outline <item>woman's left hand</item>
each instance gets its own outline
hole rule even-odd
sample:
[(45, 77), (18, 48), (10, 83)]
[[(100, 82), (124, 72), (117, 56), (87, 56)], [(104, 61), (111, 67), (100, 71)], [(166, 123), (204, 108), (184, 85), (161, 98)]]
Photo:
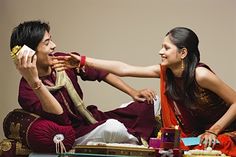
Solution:
[(215, 144), (216, 146), (217, 140), (217, 135), (213, 133), (209, 132), (206, 131), (206, 132), (200, 135), (200, 140), (201, 138), (200, 143), (204, 145), (205, 148), (209, 147), (214, 148)]
[(139, 90), (132, 94), (132, 98), (136, 101), (144, 101), (146, 100), (149, 104), (153, 104), (155, 99), (156, 99), (156, 94), (153, 90), (149, 89), (141, 89), (143, 90)]

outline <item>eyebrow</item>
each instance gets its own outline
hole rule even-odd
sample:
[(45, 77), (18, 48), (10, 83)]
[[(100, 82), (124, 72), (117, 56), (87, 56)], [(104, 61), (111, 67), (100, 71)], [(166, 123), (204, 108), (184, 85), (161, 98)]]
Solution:
[(161, 44), (162, 47), (167, 46), (169, 46), (165, 43)]
[(43, 42), (42, 40), (43, 43), (48, 42), (51, 38), (51, 37), (50, 35), (48, 39), (47, 37)]

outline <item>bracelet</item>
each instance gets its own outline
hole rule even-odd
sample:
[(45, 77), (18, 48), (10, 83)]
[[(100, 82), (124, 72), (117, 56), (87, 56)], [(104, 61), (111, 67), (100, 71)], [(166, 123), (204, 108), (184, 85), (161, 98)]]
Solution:
[(85, 67), (86, 61), (86, 56), (81, 56), (80, 64), (79, 65), (79, 69), (81, 69), (84, 65)]
[(35, 90), (36, 90), (40, 89), (42, 85), (42, 81), (40, 80), (41, 81), (34, 82), (32, 86), (31, 87)]
[(218, 135), (214, 132), (209, 130), (205, 130), (205, 132), (212, 134), (216, 136)]

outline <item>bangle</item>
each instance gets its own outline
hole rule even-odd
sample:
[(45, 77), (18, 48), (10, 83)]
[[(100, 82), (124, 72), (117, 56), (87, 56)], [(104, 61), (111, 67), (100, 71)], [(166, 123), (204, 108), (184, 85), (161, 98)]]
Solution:
[(33, 83), (31, 87), (35, 90), (36, 90), (40, 89), (42, 85), (42, 81), (40, 80), (41, 81), (37, 81)]
[(81, 69), (84, 65), (85, 67), (86, 61), (86, 56), (81, 56), (80, 64), (79, 65), (79, 69)]
[(218, 135), (214, 132), (209, 130), (205, 130), (205, 132), (212, 134), (216, 136)]

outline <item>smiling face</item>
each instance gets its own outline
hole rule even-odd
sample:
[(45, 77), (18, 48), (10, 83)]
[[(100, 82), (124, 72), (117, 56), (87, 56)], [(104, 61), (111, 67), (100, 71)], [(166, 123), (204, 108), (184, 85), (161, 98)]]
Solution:
[(37, 47), (36, 53), (37, 57), (37, 66), (39, 73), (39, 75), (45, 75), (49, 73), (51, 69), (50, 67), (52, 64), (52, 60), (49, 54), (52, 54), (54, 50), (56, 47), (55, 43), (52, 41), (51, 36), (48, 32), (46, 30), (43, 38), (40, 42)]
[(169, 35), (165, 37), (163, 43), (162, 42), (162, 47), (160, 51), (159, 52), (159, 53), (161, 57), (161, 65), (168, 67), (171, 69), (173, 68), (177, 68), (181, 66), (181, 64), (183, 57), (183, 53), (180, 52), (182, 51), (178, 49), (170, 40)]

